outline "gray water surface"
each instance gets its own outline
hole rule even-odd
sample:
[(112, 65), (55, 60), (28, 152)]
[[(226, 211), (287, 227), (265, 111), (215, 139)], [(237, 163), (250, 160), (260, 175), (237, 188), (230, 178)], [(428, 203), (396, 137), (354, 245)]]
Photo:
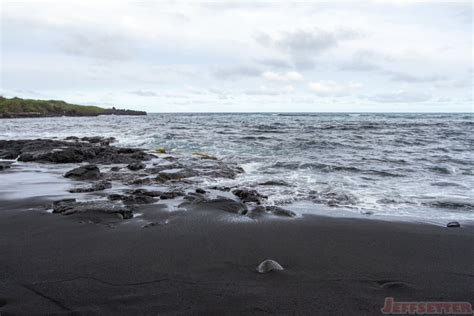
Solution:
[[(74, 117), (0, 120), (0, 139), (59, 138), (70, 136), (105, 136), (118, 138), (116, 145), (142, 147), (150, 149), (163, 148), (171, 152), (187, 153), (204, 152), (228, 161), (238, 162), (247, 172), (236, 180), (224, 180), (216, 184), (250, 186), (269, 196), (269, 204), (283, 205), (301, 212), (319, 212), (339, 216), (348, 213), (373, 213), (377, 215), (421, 218), (425, 220), (436, 219), (461, 219), (474, 220), (474, 157), (473, 152), (474, 136), (473, 131), (474, 123), (472, 114), (294, 114), (150, 114), (146, 117), (104, 116), (90, 118)], [(258, 184), (270, 180), (283, 180), (290, 186), (263, 186)]]

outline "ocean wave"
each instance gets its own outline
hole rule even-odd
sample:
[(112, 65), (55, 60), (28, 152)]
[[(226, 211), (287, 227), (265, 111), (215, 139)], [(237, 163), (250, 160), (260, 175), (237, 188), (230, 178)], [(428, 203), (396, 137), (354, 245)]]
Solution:
[(361, 172), (368, 174), (376, 175), (382, 177), (403, 177), (406, 175), (402, 174), (388, 171), (380, 170), (364, 170)]
[(383, 125), (375, 124), (369, 124), (365, 125), (355, 124), (352, 125), (346, 124), (342, 125), (332, 125), (316, 127), (315, 128), (322, 130), (338, 130), (342, 131), (357, 130), (374, 130), (379, 129), (384, 127)]
[(286, 161), (279, 161), (268, 167), (271, 168), (283, 168), (291, 170), (316, 170), (324, 172), (347, 172), (365, 174), (374, 175), (382, 177), (402, 177), (405, 175), (398, 173), (392, 171), (372, 169), (362, 169), (354, 166), (350, 166), (330, 164), (312, 162), (310, 163), (306, 162), (306, 163)]
[(279, 129), (274, 129), (271, 128), (267, 129), (253, 129), (249, 130), (250, 132), (255, 133), (267, 133), (280, 134), (284, 134), (288, 133), (287, 131)]
[(448, 182), (442, 181), (441, 182), (437, 182), (431, 183), (432, 186), (443, 187), (466, 187), (462, 185), (457, 183), (452, 182)]
[(402, 165), (407, 165), (410, 163), (405, 159), (387, 158), (379, 158), (369, 157), (371, 158), (362, 157), (361, 160), (366, 161), (372, 161), (384, 163), (388, 163)]
[(436, 163), (451, 163), (455, 164), (473, 166), (474, 164), (474, 160), (470, 159), (465, 159), (457, 158), (449, 156), (444, 156), (435, 160)]
[(353, 147), (340, 142), (321, 141), (313, 140), (306, 140), (298, 143), (296, 146), (301, 149), (320, 148), (326, 148), (347, 147)]
[(466, 199), (467, 198), (440, 198), (432, 201), (426, 202), (424, 204), (429, 206), (438, 208), (455, 209), (474, 210), (474, 201)]
[(340, 171), (360, 172), (361, 171), (359, 168), (352, 166), (335, 165), (320, 163), (303, 163), (299, 165), (299, 169), (315, 169), (325, 171), (325, 172)]
[(448, 175), (451, 175), (456, 174), (456, 168), (452, 166), (432, 166), (434, 167), (429, 167), (428, 169), (436, 173)]
[(243, 136), (241, 137), (240, 138), (240, 139), (245, 140), (274, 140), (274, 138), (266, 136)]

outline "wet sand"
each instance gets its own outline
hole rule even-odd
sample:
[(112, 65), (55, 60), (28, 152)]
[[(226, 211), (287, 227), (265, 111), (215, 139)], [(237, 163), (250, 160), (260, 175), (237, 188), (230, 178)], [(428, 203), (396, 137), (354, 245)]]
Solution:
[[(64, 313), (113, 314), (264, 314), (379, 315), (386, 296), (402, 301), (474, 301), (474, 227), (448, 228), (430, 225), (307, 216), (294, 219), (263, 218), (256, 221), (240, 222), (230, 221), (233, 217), (218, 210), (171, 212), (161, 209), (159, 204), (143, 207), (143, 219), (156, 221), (157, 225), (146, 228), (137, 220), (124, 221), (116, 225), (81, 223), (76, 218), (27, 209), (43, 202), (35, 200), (17, 200), (0, 203), (0, 311), (1, 315), (18, 314), (59, 314)], [(258, 274), (254, 268), (267, 257), (278, 261), (286, 270), (267, 274)]]

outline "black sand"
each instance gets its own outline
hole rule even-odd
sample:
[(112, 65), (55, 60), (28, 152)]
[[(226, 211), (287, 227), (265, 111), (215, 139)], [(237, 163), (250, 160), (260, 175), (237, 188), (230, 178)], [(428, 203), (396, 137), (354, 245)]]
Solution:
[[(31, 201), (1, 203), (0, 212), (0, 311), (1, 315), (18, 314), (66, 314), (74, 312), (82, 314), (268, 314), (379, 315), (385, 296), (404, 301), (474, 301), (474, 227), (449, 228), (427, 225), (306, 216), (298, 219), (262, 219), (256, 222), (244, 223), (223, 221), (221, 216), (234, 216), (215, 211), (193, 211), (173, 213), (159, 209), (158, 205), (147, 206), (144, 217), (157, 221), (157, 225), (145, 229), (133, 219), (114, 226), (78, 222), (74, 217), (25, 210), (35, 203)], [(278, 261), (286, 270), (263, 275), (255, 273), (255, 267), (267, 257)]]

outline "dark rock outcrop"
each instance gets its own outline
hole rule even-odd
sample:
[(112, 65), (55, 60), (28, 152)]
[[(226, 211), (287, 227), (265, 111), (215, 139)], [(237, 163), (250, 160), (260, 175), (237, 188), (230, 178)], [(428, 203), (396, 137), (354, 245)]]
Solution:
[(115, 142), (117, 140), (113, 137), (109, 137), (107, 138), (99, 136), (95, 136), (91, 137), (84, 137), (80, 138), (81, 141), (88, 142), (92, 144), (99, 144), (104, 146), (108, 146), (111, 143)]
[(246, 203), (251, 202), (258, 204), (261, 204), (262, 201), (268, 198), (268, 197), (259, 193), (255, 190), (249, 189), (235, 189), (231, 192), (235, 195), (240, 198), (240, 200)]
[(198, 158), (206, 160), (206, 159), (209, 160), (219, 160), (216, 157), (209, 155), (205, 153), (194, 153), (192, 154), (198, 157)]
[(111, 183), (106, 181), (102, 181), (102, 182), (95, 183), (89, 186), (79, 187), (68, 190), (71, 193), (80, 193), (93, 192), (102, 191), (108, 189), (112, 187), (112, 185)]
[[(255, 205), (255, 201), (263, 196), (259, 194), (255, 194), (256, 191), (252, 190), (246, 190), (252, 198), (249, 206), (247, 206), (243, 200), (239, 201), (225, 197), (221, 197), (213, 198), (206, 194), (205, 190), (198, 192), (189, 192), (184, 198), (185, 201), (180, 205), (184, 207), (191, 206), (195, 208), (199, 208), (205, 210), (212, 210), (212, 209), (225, 211), (231, 213), (242, 215), (245, 215), (252, 218), (256, 218), (267, 215), (271, 215), (290, 218), (296, 216), (296, 213), (278, 206), (273, 206)], [(248, 194), (238, 194), (246, 198)]]
[(215, 199), (211, 199), (200, 204), (210, 208), (212, 208), (222, 210), (227, 212), (236, 214), (245, 215), (247, 214), (248, 210), (246, 205), (240, 202), (231, 199), (225, 198), (217, 198)]
[(33, 161), (55, 163), (79, 163), (83, 162), (107, 164), (120, 163), (131, 163), (137, 161), (149, 160), (151, 156), (141, 149), (116, 147), (108, 145), (107, 141), (103, 142), (95, 139), (93, 143), (86, 141), (73, 141), (61, 140), (37, 139), (35, 140), (0, 140), (0, 159), (16, 159), (19, 155), (19, 161), (29, 162)]
[(173, 199), (182, 196), (186, 195), (185, 194), (185, 193), (181, 191), (175, 190), (176, 191), (172, 191), (162, 192), (160, 195), (160, 199), (164, 200), (167, 199)]
[(89, 165), (82, 166), (77, 168), (75, 168), (67, 172), (64, 176), (67, 178), (72, 178), (78, 180), (92, 180), (99, 179), (101, 175), (100, 172), (99, 168), (95, 165), (93, 165), (89, 164)]
[(78, 202), (74, 199), (66, 199), (62, 200), (56, 201), (52, 203), (53, 213), (58, 213), (63, 215), (67, 215), (78, 214), (87, 215), (92, 217), (95, 215), (117, 215), (117, 218), (124, 219), (128, 219), (133, 217), (133, 210), (127, 207), (116, 204), (111, 203), (102, 201), (82, 202)]
[(241, 167), (230, 164), (226, 164), (218, 161), (211, 164), (198, 166), (199, 173), (200, 175), (215, 178), (223, 178), (232, 179), (236, 178), (240, 174), (244, 172), (244, 171)]
[(212, 199), (208, 198), (201, 194), (195, 193), (191, 193), (185, 196), (185, 201), (179, 206), (184, 206), (191, 205), (195, 207), (207, 210), (220, 210), (231, 213), (242, 215), (246, 215), (248, 211), (247, 206), (241, 202), (231, 199), (223, 197), (219, 197)]
[(157, 200), (151, 196), (142, 194), (123, 195), (121, 194), (112, 194), (107, 196), (108, 200), (113, 201), (121, 201), (125, 204), (127, 205), (144, 204), (150, 204), (156, 202)]
[(10, 168), (10, 164), (8, 163), (4, 163), (0, 162), (0, 171), (2, 171), (6, 169)]
[(168, 199), (172, 199), (183, 196), (186, 194), (184, 192), (180, 190), (160, 191), (151, 191), (144, 189), (137, 189), (133, 190), (127, 191), (127, 193), (133, 196), (139, 196), (158, 197), (164, 200)]
[(459, 228), (461, 226), (459, 222), (455, 221), (447, 223), (447, 225), (446, 226), (450, 228)]
[(126, 204), (130, 205), (133, 204), (150, 204), (156, 202), (156, 200), (152, 197), (147, 195), (143, 195), (137, 194), (138, 195), (124, 196), (122, 199), (123, 203)]
[[(236, 165), (231, 163), (226, 163), (216, 160), (190, 158), (188, 157), (176, 157), (169, 156), (169, 157), (161, 158), (159, 162), (154, 162), (153, 166), (145, 168), (144, 172), (150, 175), (157, 175), (155, 179), (156, 183), (163, 183), (169, 181), (181, 181), (198, 176), (209, 178), (222, 178), (233, 179), (239, 174), (243, 172), (243, 169)], [(170, 157), (174, 158), (169, 161), (169, 160)]]
[(133, 162), (131, 163), (126, 167), (130, 170), (135, 171), (140, 170), (145, 168), (147, 166), (143, 163), (138, 161), (139, 162)]
[(145, 172), (149, 174), (157, 174), (165, 170), (176, 169), (181, 169), (185, 167), (182, 164), (178, 163), (164, 163), (160, 164), (154, 163), (153, 166), (145, 169)]
[(278, 216), (285, 217), (295, 217), (296, 215), (295, 213), (289, 210), (276, 206), (262, 206), (260, 205), (254, 208), (253, 208), (249, 214), (250, 217), (254, 217), (264, 215), (268, 213), (271, 214)]
[(127, 191), (128, 194), (135, 195), (144, 195), (152, 197), (161, 197), (159, 196), (163, 193), (160, 191), (152, 191), (144, 189), (133, 189), (135, 190), (131, 190)]
[(125, 196), (124, 195), (118, 194), (109, 194), (107, 197), (108, 200), (113, 201), (118, 201), (123, 200), (121, 199)]
[(208, 188), (208, 189), (221, 191), (225, 192), (229, 192), (231, 189), (231, 187), (225, 186), (211, 186), (209, 187)]
[(176, 169), (166, 170), (158, 173), (157, 180), (160, 182), (164, 182), (170, 180), (179, 180), (196, 176), (199, 174), (197, 172), (191, 169), (187, 168), (182, 168), (184, 169)]

